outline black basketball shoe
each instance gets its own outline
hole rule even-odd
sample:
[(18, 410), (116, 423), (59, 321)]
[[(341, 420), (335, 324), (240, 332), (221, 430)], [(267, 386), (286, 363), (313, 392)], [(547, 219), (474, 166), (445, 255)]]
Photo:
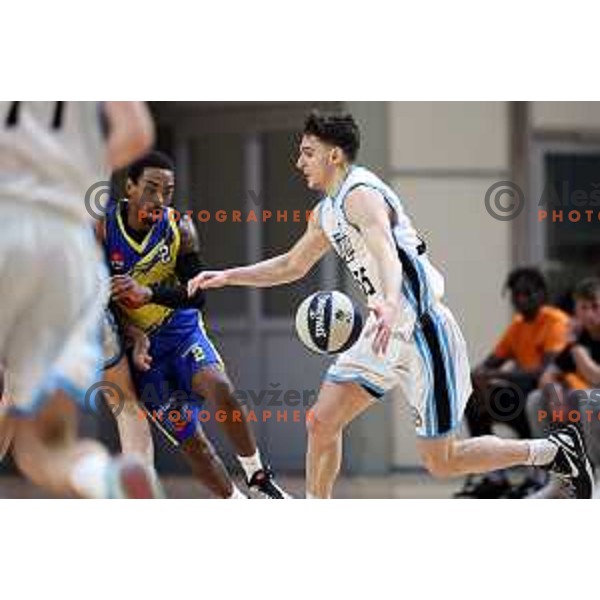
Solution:
[(252, 477), (247, 483), (250, 490), (256, 493), (264, 499), (292, 499), (292, 497), (283, 490), (277, 483), (271, 470), (267, 467), (255, 472)]
[(549, 470), (560, 477), (570, 480), (574, 487), (576, 499), (589, 499), (593, 497), (594, 485), (593, 469), (587, 454), (583, 438), (578, 428), (572, 424), (556, 429), (547, 439), (557, 446), (558, 451), (553, 461), (548, 466)]

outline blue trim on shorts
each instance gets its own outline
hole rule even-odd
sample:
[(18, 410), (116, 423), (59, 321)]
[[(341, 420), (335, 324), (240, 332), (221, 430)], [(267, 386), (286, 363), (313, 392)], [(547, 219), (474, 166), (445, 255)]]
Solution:
[(386, 391), (368, 380), (362, 376), (358, 375), (343, 376), (327, 373), (324, 380), (339, 384), (350, 383), (355, 383), (359, 385), (372, 396), (379, 400), (385, 395)]
[(96, 358), (94, 362), (95, 366), (94, 370), (90, 378), (88, 386), (84, 388), (80, 388), (72, 383), (68, 377), (61, 373), (57, 373), (52, 369), (48, 377), (32, 394), (32, 399), (27, 407), (11, 406), (9, 410), (9, 414), (22, 417), (30, 417), (36, 414), (47, 402), (52, 394), (58, 390), (63, 390), (74, 402), (81, 409), (86, 408), (86, 397), (91, 386), (102, 379), (102, 371), (101, 367), (103, 360), (103, 351), (101, 343), (101, 332), (100, 327), (96, 327), (94, 334), (95, 338), (94, 342)]
[(18, 417), (32, 417), (44, 407), (49, 400), (51, 395), (60, 389), (64, 391), (80, 408), (84, 407), (87, 394), (89, 388), (85, 389), (79, 388), (63, 375), (56, 375), (51, 377), (45, 385), (34, 393), (32, 403), (26, 408), (15, 406), (10, 406), (8, 413)]

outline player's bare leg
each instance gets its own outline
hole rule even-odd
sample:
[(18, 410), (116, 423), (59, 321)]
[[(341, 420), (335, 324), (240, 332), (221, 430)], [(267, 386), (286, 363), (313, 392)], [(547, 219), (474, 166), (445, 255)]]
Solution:
[(104, 372), (104, 380), (117, 386), (122, 394), (123, 402), (121, 407), (119, 399), (106, 393), (105, 397), (116, 419), (121, 445), (122, 454), (135, 454), (142, 458), (149, 467), (154, 467), (154, 451), (152, 438), (149, 425), (140, 407), (131, 376), (127, 359), (124, 355), (118, 363)]
[(204, 368), (195, 375), (192, 383), (194, 392), (206, 399), (212, 404), (215, 409), (224, 413), (224, 418), (219, 420), (220, 424), (235, 450), (238, 459), (245, 473), (249, 487), (270, 498), (288, 498), (287, 494), (275, 483), (271, 471), (263, 465), (254, 434), (248, 420), (248, 411), (235, 396), (233, 386), (227, 375), (221, 367), (215, 365)]
[[(432, 440), (420, 439), (417, 443), (417, 448), (428, 471), (436, 477), (447, 478), (470, 474), (479, 474), (501, 469), (528, 464), (531, 451), (531, 442), (527, 440), (520, 440), (504, 439), (494, 436), (484, 436), (462, 440), (452, 437)], [(536, 440), (548, 444), (546, 464), (550, 462), (556, 452), (556, 447), (545, 440)]]
[(359, 385), (352, 383), (342, 383), (324, 382), (320, 391), (318, 400), (311, 412), (307, 423), (308, 433), (308, 447), (306, 459), (306, 489), (308, 498), (331, 498), (334, 484), (340, 470), (342, 455), (342, 437), (344, 428), (357, 417), (373, 405), (373, 398)]
[(198, 425), (193, 436), (182, 442), (180, 447), (196, 478), (206, 486), (217, 497), (225, 499), (241, 499), (245, 497), (235, 486), (220, 459), (199, 425)]
[(62, 392), (56, 392), (38, 413), (28, 418), (14, 418), (15, 428), (13, 455), (20, 470), (34, 483), (59, 495), (67, 495), (85, 498), (105, 498), (119, 496), (141, 498), (155, 497), (156, 492), (150, 479), (140, 463), (110, 458), (103, 446), (94, 440), (77, 440), (77, 409), (72, 400)]
[(557, 430), (546, 439), (510, 440), (489, 436), (460, 440), (453, 437), (437, 440), (419, 440), (418, 449), (428, 470), (436, 477), (447, 478), (469, 474), (478, 474), (519, 465), (539, 466), (547, 468), (561, 479), (565, 485), (572, 487), (576, 498), (591, 498), (594, 491), (594, 485), (592, 469), (580, 431), (573, 425), (568, 425)]
[(225, 372), (217, 366), (210, 366), (203, 369), (195, 375), (192, 383), (194, 391), (209, 401), (214, 408), (225, 413), (224, 418), (220, 424), (235, 450), (238, 456), (251, 457), (257, 452), (257, 446), (254, 434), (247, 421), (248, 410), (238, 401), (233, 392), (233, 387)]
[(162, 411), (155, 411), (151, 409), (146, 409), (147, 413), (156, 426), (170, 442), (181, 451), (183, 456), (190, 466), (193, 474), (199, 482), (208, 488), (216, 497), (224, 499), (244, 499), (248, 498), (237, 487), (233, 482), (211, 443), (205, 435), (200, 425), (195, 420), (183, 423), (180, 428), (170, 420), (159, 417)]

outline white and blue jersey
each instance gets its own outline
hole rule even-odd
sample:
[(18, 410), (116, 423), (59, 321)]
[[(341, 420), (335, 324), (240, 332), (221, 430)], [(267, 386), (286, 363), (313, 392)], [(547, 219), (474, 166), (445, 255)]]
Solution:
[(315, 209), (319, 225), (365, 295), (368, 305), (383, 299), (382, 279), (377, 261), (369, 249), (362, 232), (348, 220), (345, 207), (345, 199), (356, 188), (365, 187), (379, 192), (390, 208), (392, 232), (398, 257), (403, 273), (402, 287), (399, 291), (401, 317), (385, 357), (377, 356), (372, 352), (372, 338), (367, 339), (365, 334), (374, 318), (370, 317), (357, 344), (340, 356), (328, 373), (328, 379), (339, 382), (353, 382), (359, 384), (378, 399), (392, 388), (401, 385), (414, 408), (418, 434), (427, 438), (447, 435), (456, 429), (461, 422), (463, 410), (471, 393), (470, 372), (464, 339), (451, 313), (441, 302), (444, 292), (444, 278), (429, 262), (424, 241), (420, 238), (403, 208), (401, 200), (395, 192), (372, 172), (362, 167), (353, 166), (335, 196), (324, 198)]

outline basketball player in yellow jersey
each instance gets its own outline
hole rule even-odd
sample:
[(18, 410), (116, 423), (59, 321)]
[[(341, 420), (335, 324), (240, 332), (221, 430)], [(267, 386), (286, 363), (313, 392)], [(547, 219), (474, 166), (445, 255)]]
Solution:
[[(105, 291), (106, 272), (92, 234), (90, 218), (83, 199), (91, 185), (106, 178), (110, 169), (123, 167), (146, 149), (153, 139), (153, 125), (145, 106), (140, 103), (46, 102), (0, 102), (0, 107), (0, 214), (3, 220), (3, 233), (0, 237), (0, 295), (3, 305), (0, 315), (0, 363), (5, 367), (6, 389), (11, 404), (0, 415), (1, 419), (9, 418), (14, 430), (13, 455), (20, 470), (35, 483), (55, 493), (90, 498), (125, 497), (149, 498), (156, 495), (152, 474), (137, 460), (110, 457), (104, 447), (94, 440), (77, 440), (76, 406), (96, 379), (99, 360), (99, 326)], [(106, 139), (100, 113), (104, 111), (109, 131)]]
[(170, 158), (161, 152), (152, 152), (131, 165), (128, 172), (127, 200), (112, 203), (106, 215), (104, 245), (113, 275), (112, 297), (123, 323), (138, 328), (147, 334), (149, 342), (148, 354), (150, 361), (147, 369), (135, 369), (134, 376), (140, 399), (150, 413), (168, 415), (174, 410), (183, 415), (190, 415), (182, 422), (174, 422), (167, 418), (157, 423), (179, 447), (199, 478), (220, 497), (235, 498), (243, 496), (232, 484), (199, 425), (198, 416), (204, 398), (228, 417), (220, 422), (235, 449), (240, 464), (244, 470), (248, 487), (262, 496), (274, 499), (286, 499), (287, 495), (276, 482), (270, 469), (263, 463), (247, 418), (240, 418), (244, 411), (236, 397), (219, 355), (204, 329), (202, 312), (203, 298), (188, 298), (186, 283), (203, 269), (199, 254), (199, 243), (193, 223), (187, 218), (175, 223), (169, 207), (174, 186), (175, 168)]
[(417, 416), (418, 451), (432, 475), (447, 477), (486, 472), (517, 465), (546, 466), (572, 483), (577, 497), (591, 498), (594, 479), (579, 430), (572, 426), (561, 429), (545, 440), (507, 440), (491, 436), (465, 440), (455, 437), (471, 390), (466, 345), (451, 312), (442, 304), (443, 278), (428, 260), (425, 247), (413, 227), (397, 194), (371, 171), (354, 164), (360, 141), (359, 130), (351, 115), (321, 115), (314, 112), (306, 121), (297, 164), (310, 189), (320, 191), (324, 197), (315, 209), (316, 219), (308, 225), (305, 235), (286, 253), (251, 266), (203, 273), (189, 283), (188, 292), (228, 285), (270, 287), (301, 279), (332, 246), (345, 263), (365, 295), (371, 314), (357, 343), (337, 359), (324, 381), (309, 427), (307, 462), (307, 498), (329, 498), (340, 467), (343, 429), (393, 387), (401, 385)]

